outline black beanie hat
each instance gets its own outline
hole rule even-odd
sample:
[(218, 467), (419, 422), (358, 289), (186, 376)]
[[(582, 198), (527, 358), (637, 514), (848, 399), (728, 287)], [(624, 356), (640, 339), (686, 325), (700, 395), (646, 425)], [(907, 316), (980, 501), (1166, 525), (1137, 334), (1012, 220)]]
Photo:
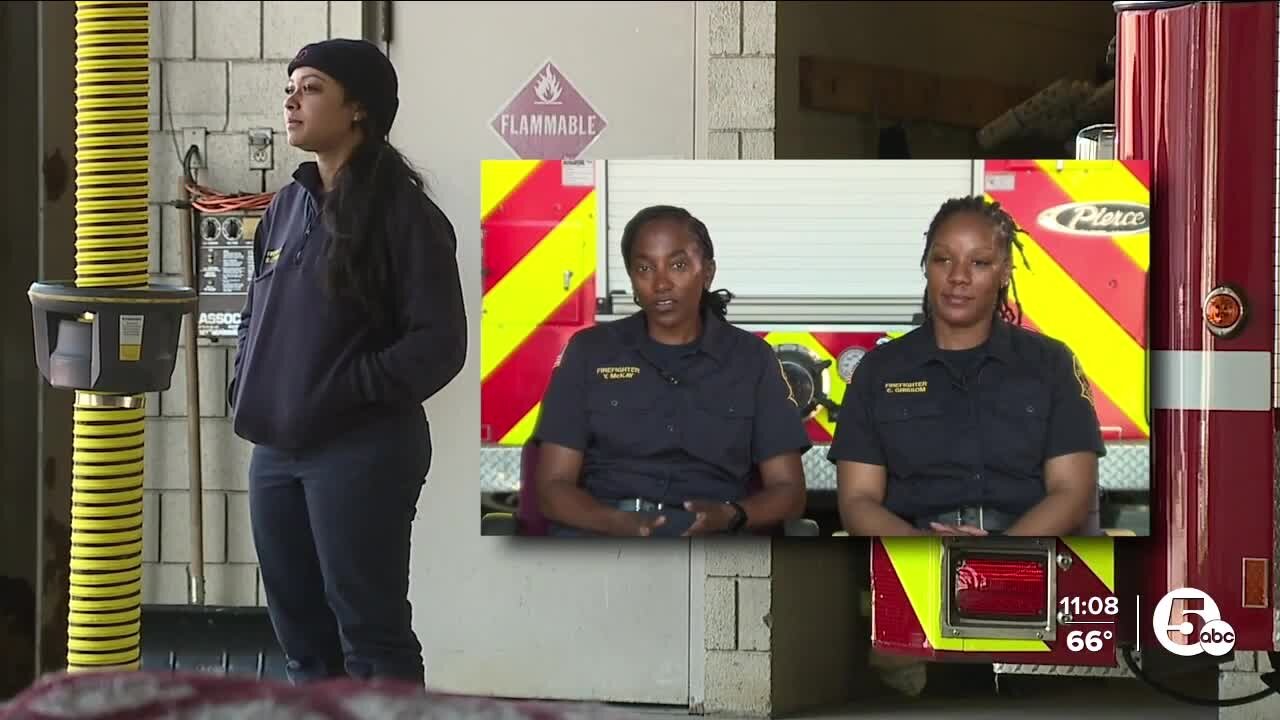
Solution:
[(289, 76), (299, 67), (312, 67), (329, 75), (343, 85), (349, 99), (357, 100), (363, 104), (368, 114), (368, 126), (379, 139), (385, 138), (391, 130), (398, 108), (398, 79), (392, 63), (376, 45), (364, 40), (342, 39), (329, 39), (304, 46), (287, 67)]

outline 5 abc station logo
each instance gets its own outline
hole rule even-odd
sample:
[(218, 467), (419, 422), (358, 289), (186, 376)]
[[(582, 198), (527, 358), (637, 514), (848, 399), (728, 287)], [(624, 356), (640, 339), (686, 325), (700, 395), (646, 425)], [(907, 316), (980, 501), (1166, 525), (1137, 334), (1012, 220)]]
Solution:
[[(1156, 604), (1151, 617), (1152, 629), (1159, 644), (1172, 654), (1184, 657), (1194, 657), (1203, 653), (1218, 657), (1224, 656), (1234, 649), (1236, 637), (1233, 627), (1223, 619), (1216, 603), (1208, 594), (1195, 588), (1178, 588), (1168, 593)], [(1114, 634), (1110, 631), (1090, 631), (1074, 630), (1068, 634), (1067, 647), (1072, 652), (1086, 651), (1095, 652), (1103, 648), (1103, 639), (1110, 639)], [(1098, 598), (1091, 598), (1088, 606), (1103, 608), (1103, 614), (1115, 615), (1118, 608), (1112, 600), (1102, 604)], [(1079, 601), (1067, 598), (1062, 601), (1065, 612), (1082, 605)], [(1200, 618), (1200, 630), (1196, 630), (1191, 615)]]
[[(1195, 588), (1180, 588), (1167, 593), (1157, 604), (1152, 613), (1152, 625), (1156, 639), (1170, 653), (1185, 657), (1194, 657), (1204, 652), (1212, 656), (1224, 656), (1234, 648), (1236, 639), (1233, 627), (1223, 619), (1216, 603), (1209, 595)], [(1179, 617), (1174, 616), (1175, 603), (1180, 601), (1199, 603), (1200, 607), (1181, 607)], [(1198, 633), (1188, 616), (1194, 616), (1201, 618), (1202, 624)], [(1184, 642), (1176, 642), (1172, 635), (1179, 634)]]

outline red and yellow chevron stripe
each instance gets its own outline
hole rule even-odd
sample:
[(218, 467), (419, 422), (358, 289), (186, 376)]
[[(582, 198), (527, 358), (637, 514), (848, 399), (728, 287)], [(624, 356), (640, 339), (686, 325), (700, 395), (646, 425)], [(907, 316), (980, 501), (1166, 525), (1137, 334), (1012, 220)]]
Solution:
[(558, 354), (573, 333), (594, 322), (597, 220), (597, 195), (594, 184), (582, 184), (579, 172), (567, 172), (562, 161), (492, 160), (482, 162), (481, 180), (482, 272), (481, 367), (481, 442), (520, 445), (533, 431), (541, 398)]
[[(1072, 651), (1066, 637), (1072, 628), (1105, 628), (1101, 625), (1058, 626), (1055, 640), (988, 637), (957, 638), (944, 635), (941, 624), (945, 576), (943, 564), (943, 537), (889, 537), (872, 540), (872, 640), (874, 648), (894, 654), (915, 656), (935, 661), (959, 660), (1013, 663), (1115, 666), (1115, 636), (1105, 639), (1101, 650), (1094, 652)], [(1059, 539), (1057, 553), (1072, 559), (1065, 569), (1053, 563), (1057, 597), (1076, 597), (1085, 602), (1096, 597), (1105, 604), (1108, 598), (1117, 598), (1114, 539), (1109, 537), (1076, 537)]]
[(1004, 175), (1006, 182), (988, 182), (986, 186), (1009, 188), (986, 192), (989, 199), (1000, 202), (1024, 231), (1020, 236), (1029, 269), (1015, 256), (1014, 282), (1023, 310), (1023, 325), (1064, 341), (1077, 355), (1089, 384), (1106, 440), (1147, 440), (1150, 436), (1147, 402), (1147, 360), (1149, 232), (1085, 237), (1049, 227), (1038, 221), (1045, 210), (1075, 203), (1122, 203), (1150, 207), (1149, 177), (1145, 163), (1107, 160), (1063, 161), (990, 160), (985, 163), (985, 176)]

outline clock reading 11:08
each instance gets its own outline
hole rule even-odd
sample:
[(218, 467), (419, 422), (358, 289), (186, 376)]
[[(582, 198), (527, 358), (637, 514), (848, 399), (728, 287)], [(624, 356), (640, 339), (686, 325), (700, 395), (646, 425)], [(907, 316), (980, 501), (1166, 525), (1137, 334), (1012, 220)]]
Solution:
[(1088, 598), (1070, 597), (1064, 597), (1059, 600), (1060, 609), (1063, 613), (1073, 616), (1084, 616), (1117, 615), (1119, 607), (1118, 598), (1114, 596), (1104, 597), (1093, 596)]

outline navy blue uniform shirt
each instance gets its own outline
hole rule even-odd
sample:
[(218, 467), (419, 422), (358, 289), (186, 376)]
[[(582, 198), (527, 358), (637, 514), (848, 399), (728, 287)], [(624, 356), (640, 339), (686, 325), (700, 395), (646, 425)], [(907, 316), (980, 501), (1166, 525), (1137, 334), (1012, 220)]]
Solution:
[(704, 330), (698, 341), (686, 346), (663, 346), (649, 338), (643, 312), (576, 332), (567, 345), (543, 399), (535, 438), (584, 452), (582, 487), (601, 501), (639, 498), (655, 502), (676, 503), (697, 499), (737, 501), (748, 495), (748, 482), (755, 465), (785, 452), (806, 452), (812, 446), (776, 354), (765, 340), (704, 312)]
[(308, 161), (294, 173), (295, 180), (276, 194), (258, 226), (254, 241), (255, 273), (241, 317), (239, 343), (229, 395), (234, 408), (234, 432), (251, 442), (286, 450), (318, 446), (341, 432), (380, 417), (421, 412), (421, 404), (459, 374), (467, 352), (467, 326), (456, 256), (456, 236), (452, 225), (436, 204), (408, 184), (387, 206), (393, 208), (383, 251), (388, 252), (392, 281), (385, 290), (392, 317), (371, 318), (351, 303), (332, 297), (325, 289), (326, 247), (330, 237), (320, 216), (323, 191), (316, 164)]
[(997, 320), (987, 343), (968, 351), (942, 351), (937, 346), (929, 323), (872, 350), (859, 362), (845, 395), (828, 457), (832, 462), (851, 461), (887, 467), (885, 507), (907, 520), (982, 505), (1020, 516), (1045, 497), (1043, 463), (1056, 456), (1083, 451), (1106, 454), (1088, 382), (1074, 354), (1059, 340)]

